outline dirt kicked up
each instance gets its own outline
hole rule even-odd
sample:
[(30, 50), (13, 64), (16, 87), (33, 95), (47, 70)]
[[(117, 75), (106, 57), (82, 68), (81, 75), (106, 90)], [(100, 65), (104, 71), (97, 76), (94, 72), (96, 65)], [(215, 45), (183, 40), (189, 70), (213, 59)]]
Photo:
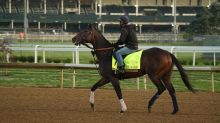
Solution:
[(88, 101), (89, 97), (89, 89), (74, 89), (40, 88), (0, 88), (0, 123), (178, 123), (220, 123), (220, 93), (202, 92), (198, 92), (195, 94), (188, 92), (177, 92), (177, 98), (180, 110), (176, 115), (171, 115), (172, 107), (171, 99), (166, 91), (162, 96), (161, 96), (152, 109), (151, 113), (147, 113), (147, 104), (149, 100), (154, 93), (154, 90), (150, 90), (146, 91), (142, 90), (139, 91), (135, 90), (123, 90), (124, 98), (128, 108), (128, 111), (123, 114), (119, 114), (120, 108), (118, 100), (113, 90), (105, 90), (101, 89), (96, 91), (95, 98), (95, 112), (91, 111)]

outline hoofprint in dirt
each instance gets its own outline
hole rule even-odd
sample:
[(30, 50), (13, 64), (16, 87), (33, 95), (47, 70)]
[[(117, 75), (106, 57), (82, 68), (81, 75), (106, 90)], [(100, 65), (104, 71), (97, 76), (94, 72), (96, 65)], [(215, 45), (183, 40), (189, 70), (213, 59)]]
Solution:
[(124, 98), (127, 103), (128, 110), (126, 113), (122, 114), (119, 113), (119, 104), (114, 91), (101, 89), (96, 92), (95, 112), (92, 112), (90, 108), (88, 102), (90, 89), (73, 89), (67, 88), (63, 89), (53, 88), (0, 88), (0, 123), (9, 123), (13, 122), (20, 123), (28, 123), (51, 122), (56, 123), (65, 122), (78, 123), (83, 122), (110, 123), (115, 122), (113, 123), (121, 122), (132, 123), (136, 122), (140, 123), (144, 122), (153, 123), (169, 122), (188, 123), (202, 123), (200, 122), (209, 123), (220, 123), (220, 93), (202, 92), (198, 92), (195, 94), (188, 92), (177, 92), (177, 97), (180, 105), (180, 111), (175, 115), (171, 115), (170, 111), (172, 108), (170, 97), (168, 93), (164, 93), (156, 103), (151, 113), (148, 113), (147, 108), (147, 104), (151, 96), (155, 93), (154, 90), (150, 90), (146, 91), (142, 90), (123, 90), (124, 94)]

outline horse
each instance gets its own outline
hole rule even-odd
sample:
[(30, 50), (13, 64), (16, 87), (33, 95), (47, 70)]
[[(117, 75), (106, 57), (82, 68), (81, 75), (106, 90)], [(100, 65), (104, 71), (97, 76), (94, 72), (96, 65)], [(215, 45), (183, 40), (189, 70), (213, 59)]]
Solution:
[[(157, 91), (148, 102), (148, 112), (151, 112), (152, 107), (155, 102), (163, 92), (167, 89), (172, 100), (173, 106), (173, 110), (171, 114), (176, 114), (179, 110), (174, 88), (171, 82), (171, 78), (173, 67), (175, 64), (185, 85), (190, 91), (195, 92), (191, 84), (185, 71), (180, 63), (174, 55), (169, 52), (162, 49), (156, 47), (143, 50), (141, 57), (141, 65), (139, 70), (134, 72), (126, 72), (119, 75), (112, 69), (112, 62), (113, 48), (114, 50), (113, 44), (108, 41), (95, 27), (90, 25), (87, 29), (83, 30), (76, 35), (72, 38), (72, 42), (76, 45), (84, 45), (89, 48), (92, 49), (97, 58), (99, 66), (98, 69), (101, 77), (91, 88), (89, 100), (91, 108), (94, 112), (95, 92), (97, 88), (101, 87), (106, 84), (111, 82), (112, 85), (116, 93), (120, 103), (121, 108), (120, 113), (127, 111), (127, 107), (123, 98), (120, 85), (119, 80), (139, 77), (147, 74), (150, 79), (154, 84), (157, 88)], [(87, 44), (91, 44), (91, 46)]]

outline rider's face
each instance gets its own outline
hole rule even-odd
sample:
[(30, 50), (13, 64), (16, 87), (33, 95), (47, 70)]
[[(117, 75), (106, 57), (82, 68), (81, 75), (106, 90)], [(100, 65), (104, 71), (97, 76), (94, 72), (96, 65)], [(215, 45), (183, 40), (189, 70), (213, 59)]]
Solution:
[(118, 22), (120, 23), (120, 27), (123, 27), (124, 23), (122, 21)]

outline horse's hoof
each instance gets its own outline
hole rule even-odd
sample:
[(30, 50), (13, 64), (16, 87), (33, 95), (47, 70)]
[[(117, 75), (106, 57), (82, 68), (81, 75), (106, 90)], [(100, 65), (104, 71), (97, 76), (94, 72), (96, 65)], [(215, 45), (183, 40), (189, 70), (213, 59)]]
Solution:
[(175, 110), (170, 114), (174, 115), (179, 111), (177, 110)]
[(95, 103), (90, 103), (91, 108), (93, 112), (95, 111), (94, 104)]
[(151, 107), (148, 107), (148, 113), (151, 113)]
[(125, 111), (122, 111), (121, 109), (120, 114), (124, 114)]

